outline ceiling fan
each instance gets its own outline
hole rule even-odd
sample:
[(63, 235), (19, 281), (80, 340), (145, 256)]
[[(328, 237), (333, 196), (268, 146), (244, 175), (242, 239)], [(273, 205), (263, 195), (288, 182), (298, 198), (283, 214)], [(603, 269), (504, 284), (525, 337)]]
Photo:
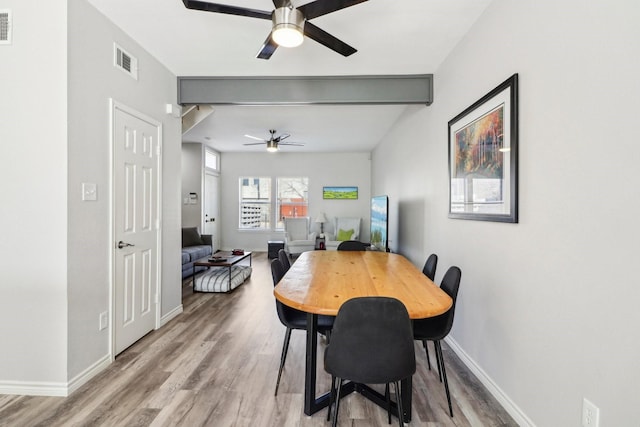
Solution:
[(272, 30), (259, 51), (256, 58), (268, 60), (279, 46), (288, 47), (295, 47), (302, 43), (304, 35), (346, 57), (358, 51), (357, 50), (309, 22), (309, 20), (352, 6), (368, 0), (317, 0), (294, 8), (290, 0), (273, 0), (275, 8), (272, 12), (227, 5), (212, 3), (196, 0), (183, 0), (184, 6), (190, 9), (243, 16), (268, 20), (272, 20)]
[(242, 144), (246, 146), (255, 145), (266, 144), (267, 151), (272, 152), (278, 151), (280, 145), (287, 146), (304, 146), (304, 144), (295, 142), (283, 142), (281, 141), (291, 136), (286, 133), (275, 137), (276, 130), (271, 129), (269, 131), (271, 135), (270, 139), (266, 140), (253, 136), (249, 135), (245, 135), (245, 137), (261, 141), (257, 143), (248, 143)]

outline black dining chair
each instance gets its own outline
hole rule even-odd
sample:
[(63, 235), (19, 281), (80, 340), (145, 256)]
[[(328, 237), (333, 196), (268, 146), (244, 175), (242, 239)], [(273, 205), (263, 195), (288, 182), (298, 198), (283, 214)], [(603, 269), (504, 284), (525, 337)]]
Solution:
[(342, 251), (365, 251), (366, 249), (366, 245), (362, 242), (354, 240), (350, 240), (348, 241), (344, 241), (339, 244), (337, 248), (337, 250)]
[[(447, 398), (450, 416), (453, 417), (451, 400), (441, 345), (441, 340), (445, 338), (449, 333), (453, 324), (455, 309), (461, 276), (461, 269), (455, 266), (451, 266), (443, 277), (440, 288), (452, 298), (453, 303), (450, 309), (446, 312), (438, 316), (413, 321), (413, 336), (415, 340), (425, 341), (433, 341), (436, 354), (436, 361), (438, 366), (441, 383), (444, 379), (444, 385)], [(428, 359), (428, 351), (426, 353)]]
[[(276, 299), (276, 306), (278, 317), (282, 324), (286, 327), (286, 331), (282, 350), (279, 370), (277, 378), (276, 386), (274, 395), (277, 395), (278, 389), (288, 350), (292, 330), (307, 330), (307, 313), (290, 307), (285, 305)], [(271, 261), (271, 269), (274, 288), (285, 275), (284, 267), (278, 258)], [(318, 332), (323, 334), (329, 337), (332, 326), (335, 318), (331, 316), (318, 316)]]
[(291, 265), (288, 255), (284, 249), (279, 249), (278, 254), (278, 258), (282, 264), (284, 268), (285, 273), (288, 271)]
[[(434, 281), (437, 264), (438, 260), (438, 256), (434, 253), (428, 257), (422, 270), (423, 274), (427, 277), (432, 281)], [(425, 350), (427, 356), (428, 368), (431, 371), (431, 367), (428, 348), (427, 344), (427, 340), (423, 340), (423, 347)]]
[[(348, 300), (340, 307), (332, 329), (331, 340), (325, 351), (324, 360), (325, 371), (332, 375), (331, 394), (328, 416), (329, 419), (333, 406), (333, 427), (337, 425), (340, 397), (340, 391), (343, 380), (350, 380), (357, 383), (370, 384), (385, 384), (394, 383), (398, 411), (399, 425), (403, 425), (403, 413), (400, 389), (400, 381), (412, 376), (416, 369), (411, 322), (405, 306), (398, 299), (386, 297), (359, 297)], [(386, 391), (387, 407), (390, 415), (390, 395)]]
[(438, 256), (435, 254), (431, 254), (427, 259), (424, 266), (422, 271), (424, 275), (428, 277), (429, 279), (433, 281), (435, 277), (435, 274), (438, 260)]

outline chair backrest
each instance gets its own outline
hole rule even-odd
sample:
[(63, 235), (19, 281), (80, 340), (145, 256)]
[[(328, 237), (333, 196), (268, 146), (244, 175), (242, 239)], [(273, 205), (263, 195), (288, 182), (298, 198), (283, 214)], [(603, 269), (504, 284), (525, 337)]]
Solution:
[(309, 240), (309, 217), (298, 217), (292, 218), (284, 217), (284, 223), (285, 231), (289, 240), (295, 241), (298, 240)]
[(350, 240), (348, 241), (344, 241), (339, 244), (337, 248), (337, 250), (342, 251), (365, 251), (367, 246), (363, 243), (359, 241)]
[(361, 218), (357, 217), (353, 218), (347, 217), (335, 217), (333, 222), (334, 228), (335, 239), (339, 240), (338, 238), (340, 231), (347, 232), (353, 231), (347, 239), (348, 240), (359, 240), (360, 236), (359, 235), (360, 230)]
[(427, 259), (422, 271), (423, 271), (423, 274), (433, 281), (435, 276), (436, 269), (438, 260), (438, 258), (436, 254), (431, 254)]
[(411, 376), (416, 369), (411, 321), (404, 305), (398, 299), (386, 297), (359, 297), (346, 301), (340, 308), (334, 323), (329, 344), (325, 352), (325, 370), (334, 376), (362, 383), (381, 384), (400, 380)]
[(452, 266), (446, 272), (442, 280), (440, 288), (452, 298), (453, 303), (450, 309), (442, 315), (443, 319), (443, 324), (441, 332), (443, 339), (451, 330), (454, 318), (455, 310), (461, 277), (461, 272), (460, 268), (456, 266)]
[(282, 264), (282, 265), (286, 274), (290, 267), (291, 266), (289, 258), (285, 250), (283, 249), (279, 249), (278, 254), (278, 258)]
[(280, 260), (276, 258), (271, 261), (271, 269), (274, 288), (278, 283), (284, 276), (286, 272)]

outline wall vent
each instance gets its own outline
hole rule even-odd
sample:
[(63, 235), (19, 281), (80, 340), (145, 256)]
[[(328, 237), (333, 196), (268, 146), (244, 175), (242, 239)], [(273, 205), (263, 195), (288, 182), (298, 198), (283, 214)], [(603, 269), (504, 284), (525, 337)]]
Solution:
[(0, 9), (0, 44), (11, 44), (11, 11), (4, 9)]
[(114, 43), (114, 66), (132, 77), (137, 80), (138, 74), (137, 59), (131, 55), (119, 46)]

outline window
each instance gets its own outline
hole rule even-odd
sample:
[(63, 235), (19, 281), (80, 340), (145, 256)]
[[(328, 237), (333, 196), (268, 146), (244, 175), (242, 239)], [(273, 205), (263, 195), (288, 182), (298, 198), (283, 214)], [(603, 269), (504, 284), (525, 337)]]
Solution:
[(205, 166), (207, 169), (211, 169), (213, 171), (217, 171), (219, 170), (218, 161), (218, 155), (215, 153), (207, 150), (205, 153)]
[(308, 216), (308, 177), (279, 177), (277, 180), (277, 191), (276, 206), (277, 218), (276, 229), (284, 229), (283, 217), (304, 217)]
[[(239, 177), (239, 205), (240, 210), (239, 219), (239, 229), (250, 230), (280, 230), (284, 229), (284, 217), (308, 217), (308, 177), (279, 177), (275, 179), (276, 187), (275, 207), (271, 196), (272, 192), (272, 177)], [(273, 212), (276, 220), (272, 221)]]
[(239, 194), (240, 203), (239, 226), (240, 229), (251, 229), (258, 230), (271, 228), (271, 177), (241, 177), (239, 181), (240, 185)]

